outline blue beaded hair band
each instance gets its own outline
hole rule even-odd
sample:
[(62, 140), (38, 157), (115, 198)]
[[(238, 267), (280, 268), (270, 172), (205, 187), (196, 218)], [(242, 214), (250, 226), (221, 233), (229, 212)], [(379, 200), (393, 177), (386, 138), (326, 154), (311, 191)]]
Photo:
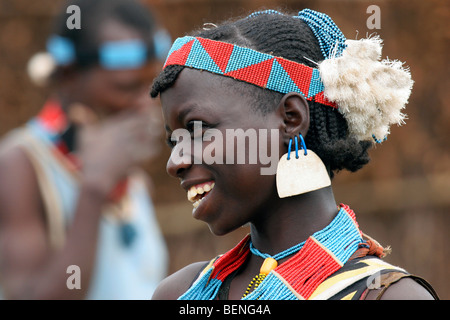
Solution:
[[(147, 45), (141, 39), (131, 39), (119, 41), (111, 41), (103, 43), (98, 50), (98, 63), (104, 68), (109, 70), (126, 69), (133, 69), (141, 67), (148, 61), (149, 53)], [(70, 39), (56, 35), (52, 35), (47, 42), (47, 50), (53, 57), (57, 65), (68, 65), (76, 60), (76, 52), (74, 44)], [(154, 54), (158, 59), (163, 60), (168, 52), (171, 44), (171, 38), (165, 30), (159, 30), (154, 35), (153, 40)]]
[[(324, 59), (341, 56), (343, 51), (346, 47), (345, 43), (346, 39), (344, 35), (335, 23), (328, 15), (309, 9), (304, 9), (298, 13), (298, 16), (293, 16), (293, 18), (298, 18), (305, 22), (310, 27), (318, 41)], [(274, 14), (283, 15), (279, 12), (271, 9), (269, 10), (258, 11), (249, 15), (247, 18), (250, 18), (266, 14)]]
[(298, 13), (298, 18), (304, 21), (311, 29), (319, 42), (319, 44), (322, 54), (325, 59), (337, 57), (341, 56), (343, 51), (346, 47), (345, 43), (346, 39), (344, 35), (335, 23), (328, 15), (308, 9), (304, 9)]

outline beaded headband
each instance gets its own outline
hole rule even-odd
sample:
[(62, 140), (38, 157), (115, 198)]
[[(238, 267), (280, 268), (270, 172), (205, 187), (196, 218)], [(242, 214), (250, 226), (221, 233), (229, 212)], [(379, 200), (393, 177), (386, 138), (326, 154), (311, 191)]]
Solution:
[[(347, 121), (349, 134), (360, 140), (372, 140), (378, 143), (384, 141), (389, 133), (391, 124), (401, 125), (406, 117), (401, 111), (408, 101), (413, 83), (409, 70), (399, 61), (381, 60), (382, 40), (377, 36), (368, 39), (348, 40), (328, 15), (305, 8), (292, 18), (301, 19), (311, 29), (318, 41), (324, 60), (317, 63), (318, 68), (312, 68), (300, 63), (224, 42), (189, 36), (178, 38), (172, 46), (163, 68), (172, 65), (179, 65), (207, 71), (249, 83), (285, 94), (295, 92), (302, 94), (307, 100), (314, 101), (337, 109)], [(252, 13), (245, 19), (251, 19), (263, 14), (283, 14), (273, 10)]]
[(165, 63), (164, 68), (170, 65), (179, 65), (207, 71), (242, 81), (285, 94), (291, 92), (301, 93), (308, 100), (314, 100), (325, 105), (336, 107), (334, 103), (327, 100), (323, 94), (324, 88), (318, 70), (305, 65), (282, 58), (259, 52), (254, 50), (223, 42), (198, 37), (186, 36), (175, 41)]
[[(104, 68), (109, 70), (128, 69), (133, 69), (138, 68), (144, 65), (152, 54), (157, 58), (163, 60), (169, 50), (171, 41), (170, 37), (166, 31), (162, 29), (154, 33), (152, 47), (145, 43), (139, 39), (131, 39), (119, 41), (109, 41), (100, 45), (96, 53), (91, 58), (95, 57), (98, 63)], [(47, 50), (55, 61), (56, 65), (68, 65), (72, 63), (77, 59), (75, 46), (70, 39), (56, 35), (52, 35), (47, 42)]]

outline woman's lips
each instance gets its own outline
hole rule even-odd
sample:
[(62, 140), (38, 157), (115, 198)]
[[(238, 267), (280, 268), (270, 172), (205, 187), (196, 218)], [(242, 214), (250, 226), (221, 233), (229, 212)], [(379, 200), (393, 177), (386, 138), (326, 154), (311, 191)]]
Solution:
[(197, 208), (206, 195), (213, 189), (215, 185), (214, 181), (210, 181), (202, 183), (191, 186), (187, 192), (187, 197), (190, 202), (192, 202), (194, 208)]

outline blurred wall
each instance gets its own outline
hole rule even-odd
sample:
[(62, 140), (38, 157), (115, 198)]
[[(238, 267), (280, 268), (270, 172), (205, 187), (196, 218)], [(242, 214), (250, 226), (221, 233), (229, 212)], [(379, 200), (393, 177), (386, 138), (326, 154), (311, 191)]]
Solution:
[[(450, 300), (450, 248), (445, 242), (450, 224), (450, 86), (448, 54), (450, 47), (450, 3), (446, 0), (390, 0), (380, 1), (350, 0), (285, 1), (227, 0), (145, 0), (155, 11), (161, 21), (175, 38), (200, 27), (207, 22), (218, 22), (236, 16), (241, 16), (258, 9), (275, 8), (296, 12), (306, 7), (329, 14), (348, 38), (361, 38), (376, 31), (384, 41), (383, 57), (405, 61), (410, 68), (415, 83), (407, 110), (408, 118), (405, 126), (393, 128), (388, 140), (371, 151), (371, 163), (357, 173), (340, 172), (333, 183), (337, 201), (347, 203), (355, 210), (362, 230), (394, 250), (385, 260), (403, 267), (412, 273), (425, 277), (435, 287), (442, 298)], [(63, 2), (59, 0), (0, 0), (0, 135), (23, 123), (37, 112), (47, 97), (47, 89), (34, 86), (27, 77), (26, 65), (32, 54), (43, 50), (53, 16)], [(165, 163), (170, 153), (165, 148), (156, 162), (146, 166), (156, 185), (154, 198), (161, 227), (167, 240), (171, 256), (170, 273), (189, 263), (210, 258), (230, 248), (249, 231), (244, 227), (224, 237), (213, 237), (206, 226), (190, 217), (191, 207), (177, 181), (166, 174)], [(365, 11), (370, 4), (377, 4), (381, 10), (381, 30), (369, 30), (366, 23), (370, 15)]]

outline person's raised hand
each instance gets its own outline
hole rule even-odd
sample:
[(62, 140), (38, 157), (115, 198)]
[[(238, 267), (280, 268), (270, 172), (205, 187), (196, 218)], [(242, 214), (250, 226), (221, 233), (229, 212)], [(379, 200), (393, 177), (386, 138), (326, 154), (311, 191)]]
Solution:
[(86, 122), (80, 127), (77, 145), (79, 159), (81, 166), (81, 179), (97, 192), (106, 197), (112, 190), (129, 172), (131, 168), (158, 155), (160, 149), (159, 134), (161, 130), (158, 126), (159, 122), (155, 120), (155, 116), (150, 108), (137, 109), (123, 111), (106, 119), (99, 122), (94, 121)]

